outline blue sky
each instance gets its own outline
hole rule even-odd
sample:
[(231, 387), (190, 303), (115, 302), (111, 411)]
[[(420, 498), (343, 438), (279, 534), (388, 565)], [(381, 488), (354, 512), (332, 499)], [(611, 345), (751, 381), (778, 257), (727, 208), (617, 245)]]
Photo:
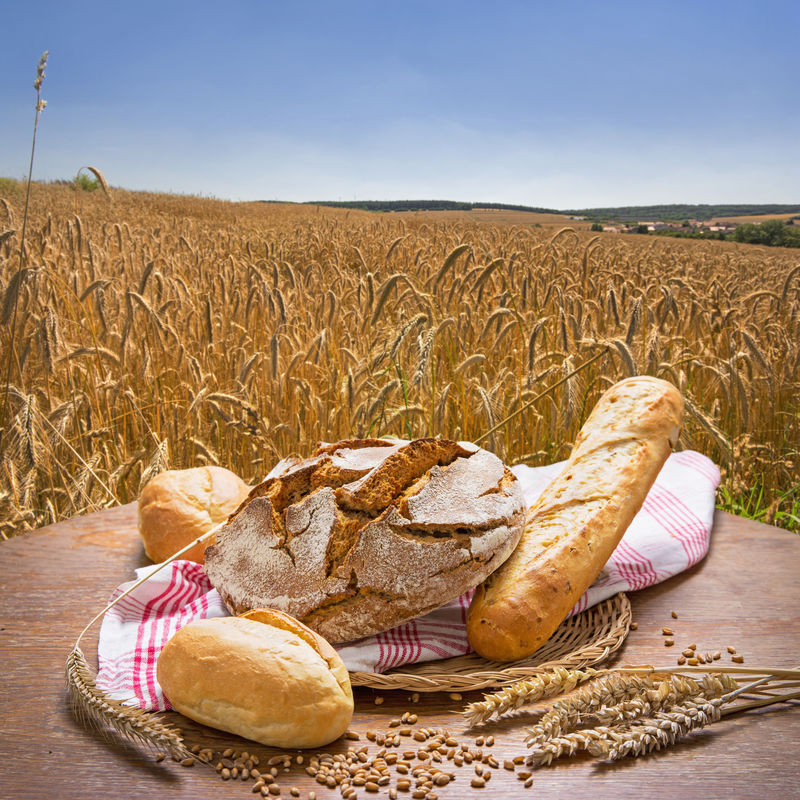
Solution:
[(236, 2), (87, 2), (0, 0), (5, 33), (0, 51), (0, 175), (20, 177), (27, 172), (35, 99), (32, 83), (41, 51), (51, 51), (42, 92), (48, 103), (40, 121), (34, 177), (43, 180), (72, 177), (82, 165), (96, 165), (115, 187), (200, 194), (233, 199), (444, 199), (517, 203), (558, 208), (657, 203), (800, 203), (800, 2), (555, 2), (419, 0)]

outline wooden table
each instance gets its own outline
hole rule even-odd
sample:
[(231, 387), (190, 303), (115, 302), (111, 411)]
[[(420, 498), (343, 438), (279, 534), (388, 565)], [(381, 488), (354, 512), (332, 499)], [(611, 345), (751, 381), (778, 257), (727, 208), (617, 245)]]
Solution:
[[(195, 798), (253, 798), (251, 781), (223, 781), (207, 767), (184, 768), (168, 759), (158, 765), (148, 751), (108, 741), (78, 725), (67, 708), (63, 681), (63, 664), (80, 630), (103, 606), (111, 590), (147, 562), (136, 531), (136, 508), (133, 504), (64, 522), (0, 543), (0, 753), (0, 798), (159, 798), (169, 794)], [(749, 665), (793, 667), (800, 663), (800, 536), (717, 512), (709, 556), (691, 570), (660, 585), (630, 595), (637, 625), (611, 664), (674, 664), (680, 646), (696, 641), (699, 649), (726, 653), (720, 663), (730, 663), (726, 647), (733, 644)], [(456, 768), (457, 780), (437, 792), (439, 798), (490, 797), (640, 798), (654, 796), (689, 798), (799, 798), (800, 708), (783, 705), (730, 717), (668, 750), (610, 765), (586, 759), (565, 759), (556, 766), (537, 770), (530, 790), (501, 766), (484, 789), (471, 789), (472, 767)], [(375, 706), (376, 691), (357, 688), (353, 729), (363, 735), (368, 729), (386, 730), (390, 719), (409, 709), (419, 714), (419, 725), (450, 728), (461, 741), (471, 741), (453, 710), (462, 708), (445, 694), (423, 695), (415, 706), (407, 692), (384, 692), (385, 703)], [(276, 752), (178, 718), (188, 740), (221, 749), (232, 746), (258, 753), (263, 761)], [(510, 719), (488, 727), (497, 741), (492, 749), (499, 761), (526, 753), (522, 741), (524, 720)], [(292, 785), (300, 787), (304, 799), (312, 789), (319, 799), (339, 797), (339, 792), (319, 785), (298, 766), (280, 780), (286, 798)], [(97, 624), (84, 641), (84, 651), (93, 658), (96, 651)], [(674, 627), (676, 647), (664, 648), (661, 626)], [(336, 742), (325, 750), (343, 753), (353, 742)], [(359, 790), (359, 797), (387, 797), (385, 786), (378, 795)], [(463, 700), (481, 699), (478, 692)]]

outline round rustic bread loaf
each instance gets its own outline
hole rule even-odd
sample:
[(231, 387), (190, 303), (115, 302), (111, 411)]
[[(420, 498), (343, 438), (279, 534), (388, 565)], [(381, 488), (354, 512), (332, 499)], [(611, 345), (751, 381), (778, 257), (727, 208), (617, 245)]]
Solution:
[(481, 582), (511, 554), (521, 534), (525, 509), (520, 483), (495, 455), (470, 443), (428, 438), (409, 442), (377, 439), (348, 440), (319, 446), (311, 458), (284, 463), (280, 471), (257, 486), (216, 535), (216, 544), (206, 550), (205, 568), (209, 578), (233, 614), (263, 606), (278, 609), (299, 619), (333, 643), (348, 641), (382, 631), (441, 606)]

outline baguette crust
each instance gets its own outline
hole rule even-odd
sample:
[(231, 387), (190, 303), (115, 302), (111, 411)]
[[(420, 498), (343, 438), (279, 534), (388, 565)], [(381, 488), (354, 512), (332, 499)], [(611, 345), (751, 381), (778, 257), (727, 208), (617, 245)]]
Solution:
[(553, 480), (527, 514), (524, 531), (516, 550), (477, 590), (467, 614), (467, 633), (471, 647), (487, 659), (506, 662), (528, 657), (546, 642), (605, 565), (641, 505), (670, 452), (677, 443), (683, 415), (683, 401), (677, 389), (668, 382), (648, 376), (638, 376), (616, 383), (602, 396), (583, 427), (562, 473)]

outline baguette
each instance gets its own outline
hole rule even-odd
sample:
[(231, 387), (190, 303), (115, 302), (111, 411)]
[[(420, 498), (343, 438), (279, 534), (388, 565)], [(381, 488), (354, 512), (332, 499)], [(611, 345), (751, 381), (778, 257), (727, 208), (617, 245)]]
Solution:
[(467, 614), (467, 635), (472, 648), (487, 659), (506, 662), (528, 657), (545, 643), (598, 575), (640, 507), (679, 436), (684, 406), (679, 390), (665, 381), (645, 375), (620, 381), (604, 393), (581, 430), (563, 471), (551, 482), (527, 514), (523, 534), (513, 554), (478, 587)]

